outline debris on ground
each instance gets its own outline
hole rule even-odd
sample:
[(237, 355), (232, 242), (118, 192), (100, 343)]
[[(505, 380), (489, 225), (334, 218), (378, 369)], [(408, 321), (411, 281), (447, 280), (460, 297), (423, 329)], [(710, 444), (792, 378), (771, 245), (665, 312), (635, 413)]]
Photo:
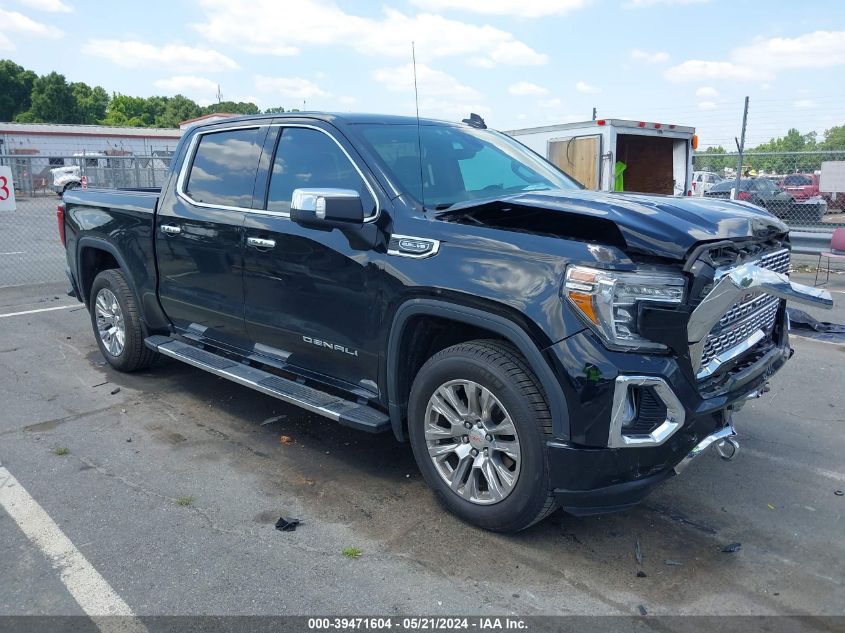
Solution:
[(111, 395), (114, 395), (120, 392), (120, 387), (117, 387), (111, 391)]
[(279, 416), (275, 416), (268, 418), (261, 423), (260, 426), (263, 426), (268, 425), (273, 423), (287, 418), (287, 416), (285, 415), (277, 415)]
[(773, 510), (775, 510), (775, 506), (773, 504), (769, 503), (770, 504), (767, 504), (768, 509)]
[(641, 546), (639, 540), (637, 540), (635, 546), (635, 557), (638, 564), (642, 566), (643, 560), (643, 556)]
[(682, 566), (681, 562), (669, 559), (666, 559), (664, 562), (665, 565), (672, 566)]
[(109, 384), (109, 380), (104, 382), (93, 385), (92, 384), (92, 388), (94, 388), (108, 384)]
[(130, 443), (132, 442), (132, 438), (130, 437), (126, 439), (126, 442)]
[(294, 443), (294, 439), (289, 436), (285, 435), (281, 435), (280, 438), (280, 443), (283, 445), (290, 445)]
[(295, 518), (288, 518), (281, 516), (275, 524), (275, 528), (280, 531), (286, 532), (290, 532), (295, 531), (296, 527), (300, 524), (300, 520)]
[(640, 570), (636, 573), (637, 578), (646, 578), (647, 576), (647, 575), (644, 571)]
[(641, 604), (639, 605), (638, 606), (638, 610), (640, 614), (640, 615), (644, 616), (648, 614), (648, 612), (645, 606)]
[(845, 495), (845, 491), (844, 493), (843, 490), (835, 490), (834, 493), (837, 496), (841, 496)]
[(192, 504), (194, 500), (192, 496), (185, 496), (187, 497), (183, 497), (176, 499), (176, 504), (179, 506), (188, 506)]
[(726, 553), (734, 553), (740, 551), (742, 547), (742, 543), (737, 542), (724, 546), (721, 550), (721, 552)]

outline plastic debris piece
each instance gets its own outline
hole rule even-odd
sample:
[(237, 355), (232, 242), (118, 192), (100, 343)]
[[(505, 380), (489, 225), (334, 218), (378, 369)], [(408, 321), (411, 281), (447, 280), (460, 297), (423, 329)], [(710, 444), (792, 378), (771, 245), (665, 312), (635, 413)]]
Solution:
[(263, 426), (268, 425), (286, 418), (288, 416), (284, 415), (279, 415), (277, 416), (273, 416), (263, 421), (260, 425)]
[(681, 562), (669, 559), (664, 560), (664, 564), (671, 566), (682, 566)]
[(834, 493), (837, 496), (841, 496), (845, 495), (845, 491), (844, 493), (843, 490), (835, 490)]
[(740, 551), (742, 548), (742, 543), (737, 542), (724, 546), (721, 550), (721, 552), (726, 553), (734, 553)]
[(114, 395), (120, 392), (120, 387), (117, 387), (111, 391), (111, 395)]
[(294, 443), (294, 439), (289, 436), (285, 435), (281, 435), (280, 438), (280, 443), (284, 445), (290, 445)]
[(646, 578), (647, 576), (647, 574), (643, 571), (641, 570), (637, 572), (636, 576), (639, 578)]
[(641, 604), (639, 605), (638, 606), (638, 610), (640, 614), (640, 615), (644, 616), (648, 614), (648, 612), (645, 606)]
[(774, 510), (775, 508), (775, 507), (772, 503), (767, 504), (767, 505), (770, 510)]
[(639, 540), (637, 540), (635, 546), (635, 557), (638, 564), (642, 565), (643, 561), (643, 556), (641, 546)]
[(296, 527), (300, 524), (300, 520), (295, 518), (288, 518), (281, 516), (275, 524), (275, 528), (280, 531), (286, 532), (290, 532), (295, 531)]

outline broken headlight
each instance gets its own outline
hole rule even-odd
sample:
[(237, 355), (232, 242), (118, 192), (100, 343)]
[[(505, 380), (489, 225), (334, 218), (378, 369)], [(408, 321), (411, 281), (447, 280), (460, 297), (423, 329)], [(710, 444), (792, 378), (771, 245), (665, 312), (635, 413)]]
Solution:
[(639, 272), (625, 272), (607, 271), (579, 266), (569, 266), (566, 271), (563, 295), (596, 332), (612, 347), (631, 348), (665, 349), (665, 345), (640, 337), (638, 330), (638, 305), (642, 302), (652, 302), (664, 304), (681, 304), (684, 298), (685, 280), (683, 276), (669, 273), (645, 271)]

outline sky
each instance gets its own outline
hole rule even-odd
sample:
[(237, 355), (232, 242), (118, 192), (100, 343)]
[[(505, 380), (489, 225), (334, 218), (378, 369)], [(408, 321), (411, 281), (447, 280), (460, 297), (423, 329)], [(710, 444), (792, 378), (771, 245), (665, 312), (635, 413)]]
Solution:
[(702, 147), (721, 145), (731, 149), (740, 131), (744, 96), (750, 96), (748, 143), (753, 145), (784, 134), (791, 127), (818, 133), (845, 122), (845, 0), (441, 0), (406, 0), (395, 2), (336, 0), (183, 0), (103, 3), (80, 0), (0, 0), (0, 55), (41, 74), (56, 70), (71, 80), (105, 87), (108, 91), (141, 96), (183, 94), (204, 105), (217, 101), (218, 86), (224, 100), (253, 101), (260, 107), (415, 114), (412, 41), (415, 49), (420, 116), (456, 120), (479, 112), (491, 127), (503, 130), (588, 120), (596, 107), (600, 118), (625, 118), (697, 127)]

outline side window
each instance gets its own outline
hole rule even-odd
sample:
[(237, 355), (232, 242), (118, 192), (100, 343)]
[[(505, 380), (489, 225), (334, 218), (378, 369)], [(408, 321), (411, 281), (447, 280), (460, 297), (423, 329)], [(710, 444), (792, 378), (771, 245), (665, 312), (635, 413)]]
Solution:
[(344, 152), (333, 139), (326, 134), (315, 129), (290, 127), (283, 129), (279, 138), (273, 164), (268, 191), (267, 210), (289, 214), (293, 190), (299, 188), (335, 188), (356, 190), (360, 195), (366, 217), (375, 214), (375, 202), (360, 175)]
[(253, 189), (261, 150), (260, 139), (260, 128), (252, 128), (208, 133), (201, 136), (184, 190), (192, 200), (203, 203), (246, 208), (252, 207)]

